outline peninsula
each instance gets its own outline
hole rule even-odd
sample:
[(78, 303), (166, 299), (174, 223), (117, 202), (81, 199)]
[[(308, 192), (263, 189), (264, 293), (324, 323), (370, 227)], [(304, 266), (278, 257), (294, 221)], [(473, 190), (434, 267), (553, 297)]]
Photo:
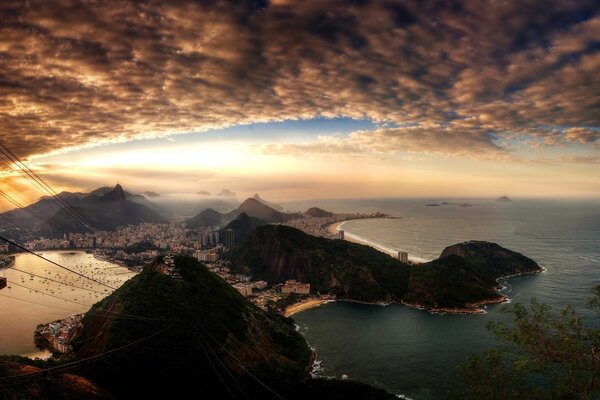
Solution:
[(276, 225), (267, 225), (257, 228), (247, 240), (228, 253), (227, 257), (232, 265), (232, 271), (250, 275), (255, 279), (282, 283), (290, 279), (310, 283), (312, 293), (320, 295), (331, 295), (338, 299), (374, 303), (385, 303), (396, 302), (434, 312), (465, 313), (482, 313), (480, 305), (505, 301), (505, 297), (498, 293), (500, 287), (497, 281), (503, 277), (542, 272), (541, 267), (531, 259), (493, 243), (474, 241), (460, 243), (446, 248), (436, 260), (424, 264), (408, 265), (371, 247), (351, 242), (314, 237), (291, 227)]

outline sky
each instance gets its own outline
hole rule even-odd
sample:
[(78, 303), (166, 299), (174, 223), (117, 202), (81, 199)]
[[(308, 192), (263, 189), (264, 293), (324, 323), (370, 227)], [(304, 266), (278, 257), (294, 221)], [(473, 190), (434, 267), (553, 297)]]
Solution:
[[(0, 2), (0, 142), (14, 152), (58, 190), (81, 191), (118, 183), (132, 191), (153, 191), (163, 194), (232, 191), (242, 198), (256, 192), (273, 200), (366, 197), (579, 197), (600, 198), (600, 4), (596, 1), (579, 0), (397, 1), (292, 0), (244, 1), (9, 0)], [(0, 162), (0, 185), (27, 202), (39, 197), (10, 164)]]

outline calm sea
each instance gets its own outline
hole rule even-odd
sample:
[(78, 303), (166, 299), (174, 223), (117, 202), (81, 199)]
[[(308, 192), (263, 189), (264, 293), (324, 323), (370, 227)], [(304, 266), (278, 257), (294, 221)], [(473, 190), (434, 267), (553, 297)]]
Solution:
[[(112, 291), (101, 285), (71, 273), (31, 254), (21, 254), (16, 256), (14, 268), (24, 272), (19, 272), (12, 268), (1, 270), (0, 275), (8, 278), (8, 286), (0, 291), (0, 354), (15, 354), (27, 356), (36, 356), (41, 353), (36, 349), (33, 340), (33, 334), (38, 324), (50, 322), (74, 314), (86, 312), (95, 303)], [(66, 267), (93, 278), (112, 287), (118, 287), (135, 274), (125, 268), (108, 262), (96, 259), (93, 255), (82, 252), (42, 252), (43, 256)], [(52, 282), (50, 279), (67, 283), (72, 286)], [(28, 273), (40, 276), (36, 277)]]
[[(505, 205), (482, 199), (460, 200), (472, 203), (472, 207), (445, 206), (439, 207), (425, 207), (427, 203), (448, 201), (443, 199), (407, 200), (317, 201), (285, 205), (291, 209), (304, 209), (310, 204), (337, 211), (381, 211), (403, 218), (349, 221), (342, 226), (345, 232), (387, 249), (407, 251), (413, 260), (430, 260), (436, 258), (446, 246), (467, 240), (483, 240), (492, 241), (532, 258), (545, 268), (546, 272), (536, 276), (510, 279), (505, 292), (512, 302), (527, 302), (534, 297), (556, 307), (570, 304), (583, 314), (590, 323), (598, 322), (584, 306), (592, 287), (600, 283), (600, 204), (587, 202), (517, 200)], [(457, 368), (469, 353), (478, 352), (498, 344), (484, 326), (486, 321), (499, 319), (498, 305), (488, 306), (486, 315), (433, 315), (399, 305), (371, 306), (340, 302), (328, 304), (293, 316), (310, 345), (316, 349), (321, 366), (320, 374), (324, 376), (345, 377), (375, 385), (397, 394), (402, 394), (414, 399), (437, 399), (456, 384)]]

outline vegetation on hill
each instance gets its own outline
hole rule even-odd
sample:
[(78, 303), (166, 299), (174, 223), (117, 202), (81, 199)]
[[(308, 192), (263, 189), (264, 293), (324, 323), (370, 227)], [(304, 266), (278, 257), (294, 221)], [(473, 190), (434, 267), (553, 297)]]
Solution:
[(494, 289), (497, 285), (494, 278), (488, 279), (489, 273), (482, 274), (478, 267), (462, 257), (454, 255), (450, 255), (427, 263), (412, 267), (407, 291), (403, 299), (403, 303), (428, 309), (457, 308), (462, 308), (479, 301), (501, 299)]
[[(210, 393), (213, 398), (230, 398), (230, 390), (239, 398), (242, 392), (251, 398), (274, 398), (272, 390), (286, 398), (298, 398), (299, 394), (321, 398), (338, 386), (346, 396), (354, 390), (361, 390), (378, 398), (392, 398), (388, 394), (365, 385), (312, 381), (307, 372), (311, 364), (311, 352), (302, 336), (296, 331), (292, 321), (275, 314), (265, 313), (249, 302), (230, 286), (192, 258), (178, 257), (176, 263), (182, 278), (176, 279), (158, 272), (156, 266), (148, 268), (94, 307), (107, 308), (122, 314), (88, 313), (84, 319), (84, 328), (74, 344), (78, 355), (86, 357), (119, 347), (166, 328), (164, 332), (145, 343), (102, 359), (86, 367), (81, 373), (120, 398), (170, 396), (200, 397)], [(138, 319), (119, 317), (124, 314), (133, 315)]]
[(401, 301), (407, 304), (432, 309), (445, 309), (449, 311), (469, 311), (478, 302), (500, 301), (504, 298), (496, 292), (498, 285), (496, 281), (499, 277), (520, 273), (534, 273), (542, 270), (533, 260), (495, 244), (486, 242), (465, 242), (446, 248), (439, 259), (423, 264), (409, 266), (390, 256), (370, 247), (345, 241), (332, 240), (311, 236), (291, 227), (275, 225), (258, 227), (249, 238), (227, 254), (236, 271), (252, 274), (255, 279), (282, 282), (288, 279), (294, 279), (310, 283), (312, 292), (331, 293), (340, 298), (360, 301), (375, 302)]
[(341, 298), (372, 302), (400, 300), (405, 293), (408, 281), (409, 267), (398, 260), (375, 250), (368, 246), (342, 241), (329, 240), (308, 235), (294, 228), (278, 225), (268, 225), (257, 228), (247, 240), (228, 253), (228, 257), (233, 263), (236, 270), (245, 273), (251, 273), (254, 278), (280, 282), (291, 279), (310, 283), (312, 292), (331, 293)]

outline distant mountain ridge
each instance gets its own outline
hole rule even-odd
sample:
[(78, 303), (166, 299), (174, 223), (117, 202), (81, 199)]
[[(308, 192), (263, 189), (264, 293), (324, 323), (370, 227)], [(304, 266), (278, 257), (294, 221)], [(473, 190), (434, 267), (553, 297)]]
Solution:
[(304, 213), (305, 215), (310, 216), (316, 218), (330, 217), (334, 215), (333, 213), (322, 209), (317, 207), (311, 207)]
[[(199, 228), (213, 226), (231, 222), (243, 213), (249, 216), (262, 220), (267, 223), (279, 223), (287, 221), (291, 219), (299, 217), (299, 214), (295, 214), (285, 213), (278, 211), (266, 204), (264, 200), (258, 200), (255, 198), (248, 198), (237, 208), (227, 213), (220, 213), (211, 209), (206, 209), (183, 223), (189, 228)], [(213, 222), (219, 222), (217, 225)]]
[(277, 211), (283, 211), (283, 207), (278, 204), (267, 201), (261, 198), (259, 194), (257, 192), (252, 198), (259, 201), (264, 204), (272, 208)]
[[(149, 207), (143, 204), (130, 200), (130, 198), (137, 195), (128, 195), (118, 183), (113, 189), (104, 194), (100, 195), (92, 194), (81, 199), (77, 203), (73, 208), (96, 228), (102, 230), (113, 230), (118, 226), (133, 224), (138, 224), (144, 222), (166, 222), (165, 218)], [(55, 233), (68, 232), (89, 232), (89, 229), (67, 209), (63, 208), (56, 212), (48, 221), (47, 228)], [(95, 193), (102, 193), (96, 190)]]
[[(57, 223), (62, 217), (54, 218), (61, 208), (54, 199), (49, 196), (43, 196), (37, 201), (27, 206), (23, 209), (15, 209), (7, 211), (1, 214), (0, 226), (2, 226), (3, 220), (8, 220), (25, 229), (31, 229), (36, 227), (43, 228), (48, 228), (47, 224), (35, 216), (33, 216), (24, 210), (29, 210), (35, 214)], [(68, 204), (76, 209), (84, 209), (89, 208), (91, 203), (114, 190), (116, 188), (106, 187), (98, 188), (88, 193), (80, 192), (63, 192), (59, 193), (60, 198)], [(120, 189), (116, 191), (123, 193), (114, 194), (110, 196), (124, 196), (125, 200), (145, 206), (160, 216), (161, 220), (166, 217), (170, 216), (170, 212), (148, 200), (145, 196), (138, 194), (133, 194), (126, 191), (119, 185), (117, 185)], [(60, 222), (56, 229), (64, 225)], [(66, 227), (71, 224), (67, 220)], [(9, 225), (3, 228), (9, 228)]]

